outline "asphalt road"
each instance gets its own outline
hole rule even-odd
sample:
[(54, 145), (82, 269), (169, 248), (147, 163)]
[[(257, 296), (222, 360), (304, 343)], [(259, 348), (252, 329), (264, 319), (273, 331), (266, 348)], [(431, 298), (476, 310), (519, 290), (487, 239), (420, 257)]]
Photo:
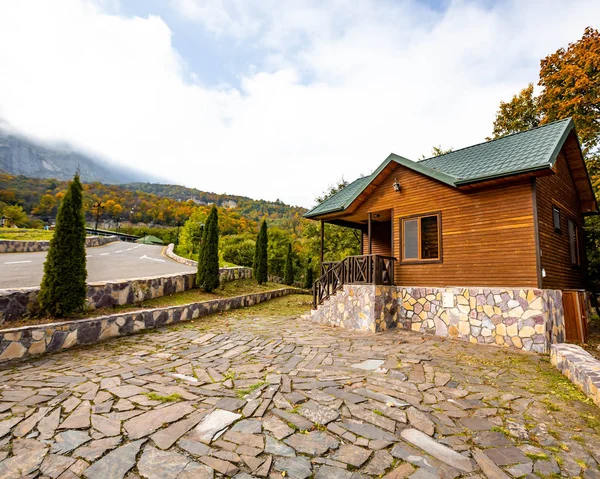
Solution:
[[(161, 255), (163, 247), (152, 245), (139, 245), (134, 243), (116, 242), (104, 246), (87, 248), (87, 260), (88, 282), (116, 280), (194, 271), (194, 268), (173, 261)], [(43, 266), (46, 256), (46, 252), (38, 252), (36, 253), (8, 253), (0, 254), (0, 289), (27, 287), (34, 287), (39, 286), (43, 273)]]

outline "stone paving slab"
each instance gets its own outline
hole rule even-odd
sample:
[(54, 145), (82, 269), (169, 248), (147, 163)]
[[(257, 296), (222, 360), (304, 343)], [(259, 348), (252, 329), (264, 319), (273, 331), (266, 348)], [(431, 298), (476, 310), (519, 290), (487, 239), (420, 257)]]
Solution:
[(0, 478), (38, 477), (67, 479), (208, 478), (342, 478), (353, 479), (381, 477), (388, 479), (446, 477), (581, 477), (585, 479), (600, 477), (600, 411), (563, 377), (543, 357), (451, 341), (398, 330), (369, 334), (332, 328), (276, 314), (276, 307), (270, 307), (271, 314), (254, 317), (233, 312), (133, 337), (120, 339), (0, 368)]

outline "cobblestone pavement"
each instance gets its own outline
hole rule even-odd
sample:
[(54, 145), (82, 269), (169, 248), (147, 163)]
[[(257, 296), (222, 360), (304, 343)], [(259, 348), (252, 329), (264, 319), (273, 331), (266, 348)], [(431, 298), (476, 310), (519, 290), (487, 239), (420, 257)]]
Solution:
[(600, 477), (600, 412), (556, 372), (543, 357), (394, 330), (374, 335), (330, 328), (289, 317), (272, 316), (276, 306), (299, 296), (272, 301), (270, 306), (205, 318), (195, 322), (45, 357), (0, 369), (0, 478), (29, 477), (110, 479), (115, 478), (187, 478), (238, 477), (344, 478), (517, 477)]

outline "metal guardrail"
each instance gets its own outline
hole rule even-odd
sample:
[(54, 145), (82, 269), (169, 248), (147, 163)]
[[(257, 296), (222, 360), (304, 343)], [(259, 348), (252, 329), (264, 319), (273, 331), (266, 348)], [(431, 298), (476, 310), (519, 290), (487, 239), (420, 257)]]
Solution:
[(142, 237), (140, 236), (131, 235), (114, 231), (100, 229), (90, 228), (86, 227), (86, 233), (99, 236), (116, 236), (123, 241), (130, 242), (134, 242)]

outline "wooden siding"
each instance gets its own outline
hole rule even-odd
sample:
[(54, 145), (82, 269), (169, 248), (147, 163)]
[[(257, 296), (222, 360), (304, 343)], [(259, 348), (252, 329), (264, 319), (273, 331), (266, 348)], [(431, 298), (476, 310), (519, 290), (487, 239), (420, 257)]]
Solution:
[[(392, 256), (391, 245), (391, 221), (378, 222), (374, 221), (372, 223), (372, 254), (376, 254), (384, 256)], [(362, 236), (363, 243), (362, 247), (363, 254), (368, 254), (369, 249), (368, 240), (368, 236), (365, 231)]]
[[(442, 253), (442, 263), (401, 264), (398, 260), (395, 272), (396, 284), (411, 286), (452, 286), (537, 287), (537, 266), (533, 214), (533, 197), (531, 184), (529, 180), (516, 184), (465, 190), (456, 189), (398, 165), (383, 178), (366, 199), (353, 209), (352, 216), (365, 215), (369, 212), (393, 209), (394, 255), (398, 259), (401, 250), (400, 217), (441, 211)], [(401, 192), (395, 192), (392, 186), (395, 177), (401, 184)]]
[[(563, 152), (561, 152), (554, 167), (555, 174), (536, 179), (536, 196), (538, 213), (541, 259), (541, 266), (545, 271), (546, 277), (542, 279), (542, 288), (547, 289), (584, 289), (586, 284), (585, 278), (586, 260), (582, 210), (578, 195), (568, 162)], [(569, 218), (577, 225), (579, 234), (579, 251), (582, 264), (578, 267), (572, 267), (571, 262), (569, 245), (568, 224)], [(552, 211), (553, 204), (561, 210), (561, 233), (554, 231)]]

